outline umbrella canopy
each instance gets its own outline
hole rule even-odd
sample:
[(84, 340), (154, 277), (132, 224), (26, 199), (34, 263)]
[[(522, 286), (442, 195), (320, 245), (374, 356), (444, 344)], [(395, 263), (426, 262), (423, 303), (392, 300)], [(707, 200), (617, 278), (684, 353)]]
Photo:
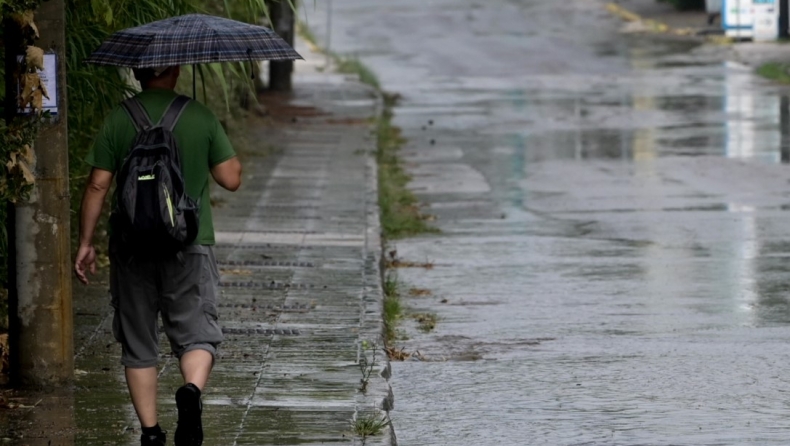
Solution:
[(302, 58), (290, 45), (270, 29), (224, 18), (200, 14), (190, 14), (157, 21), (116, 32), (84, 61), (88, 63), (133, 68), (148, 68), (205, 63), (250, 61), (257, 60), (293, 60)]

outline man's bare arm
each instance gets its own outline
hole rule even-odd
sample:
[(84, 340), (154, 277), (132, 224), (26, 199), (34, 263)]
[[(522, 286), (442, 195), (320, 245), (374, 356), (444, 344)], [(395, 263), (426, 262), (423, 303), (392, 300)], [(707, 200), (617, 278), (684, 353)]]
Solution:
[(102, 169), (92, 168), (87, 185), (83, 196), (80, 213), (80, 224), (79, 247), (74, 267), (76, 275), (81, 282), (88, 284), (86, 272), (95, 273), (95, 252), (92, 242), (96, 226), (100, 217), (104, 201), (113, 179), (113, 173)]
[(230, 191), (235, 191), (241, 186), (241, 175), (242, 167), (237, 157), (233, 157), (211, 168), (211, 173), (216, 182), (222, 187)]

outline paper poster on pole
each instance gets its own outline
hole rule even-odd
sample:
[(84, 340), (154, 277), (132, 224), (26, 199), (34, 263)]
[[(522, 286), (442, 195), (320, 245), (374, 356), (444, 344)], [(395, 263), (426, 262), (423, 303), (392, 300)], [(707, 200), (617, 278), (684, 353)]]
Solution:
[(728, 37), (737, 38), (752, 38), (754, 35), (754, 4), (755, 0), (724, 0), (722, 7), (722, 25)]
[(754, 30), (753, 41), (773, 41), (778, 39), (779, 33), (779, 27), (778, 23), (779, 17), (779, 6), (777, 0), (752, 0), (754, 11)]
[[(44, 53), (44, 70), (37, 70), (42, 83), (45, 87), (49, 97), (43, 97), (42, 105), (43, 111), (48, 111), (53, 115), (58, 114), (57, 98), (58, 94), (57, 83), (57, 58), (55, 54), (51, 53)], [(18, 110), (19, 113), (30, 114), (33, 110), (28, 106), (27, 108)], [(24, 59), (24, 56), (18, 56), (18, 59), (21, 63)], [(21, 92), (21, 86), (18, 85), (18, 91)]]

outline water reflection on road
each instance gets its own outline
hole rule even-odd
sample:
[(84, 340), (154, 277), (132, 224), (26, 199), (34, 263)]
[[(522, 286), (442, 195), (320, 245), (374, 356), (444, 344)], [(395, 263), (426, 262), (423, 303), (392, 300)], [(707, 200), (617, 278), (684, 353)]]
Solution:
[[(408, 142), (403, 151), (415, 190), (444, 233), (395, 242), (399, 257), (435, 263), (431, 270), (403, 269), (398, 272), (407, 287), (431, 289), (431, 296), (405, 298), (412, 312), (435, 312), (440, 318), (435, 332), (422, 334), (406, 319), (398, 346), (421, 353), (425, 360), (394, 363), (395, 423), (400, 442), (407, 445), (542, 444), (786, 444), (790, 431), (787, 402), (790, 325), (790, 233), (788, 229), (790, 136), (790, 102), (781, 89), (755, 77), (748, 67), (723, 61), (715, 50), (680, 41), (620, 35), (597, 1), (406, 1), (395, 10), (382, 0), (337, 0), (332, 41), (337, 51), (357, 54), (380, 75), (383, 86), (404, 96), (394, 113)], [(527, 22), (529, 35), (513, 36)]]

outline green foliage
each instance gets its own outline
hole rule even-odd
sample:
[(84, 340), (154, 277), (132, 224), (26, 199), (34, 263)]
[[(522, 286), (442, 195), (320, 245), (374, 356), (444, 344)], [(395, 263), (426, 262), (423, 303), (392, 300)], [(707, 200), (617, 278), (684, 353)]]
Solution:
[(771, 80), (786, 84), (790, 84), (790, 65), (778, 62), (770, 62), (762, 65), (756, 69), (757, 74)]
[(19, 13), (30, 10), (33, 10), (37, 8), (41, 0), (0, 0), (0, 7), (2, 7), (4, 13)]
[(398, 152), (404, 140), (400, 135), (400, 130), (391, 125), (391, 115), (388, 111), (379, 121), (377, 129), (377, 158), (379, 169), (379, 204), (381, 212), (381, 219), (384, 236), (388, 238), (398, 238), (423, 233), (438, 232), (426, 223), (426, 217), (422, 215), (417, 204), (417, 198), (405, 187), (411, 178), (402, 167)]
[[(45, 117), (36, 115), (37, 116), (20, 116), (14, 119), (9, 125), (4, 120), (0, 120), (0, 148), (0, 166), (5, 170), (4, 175), (0, 177), (0, 204), (4, 205), (9, 202), (15, 202), (27, 199), (33, 185), (31, 181), (25, 177), (24, 169), (30, 172), (27, 163), (24, 158), (29, 147), (32, 146)], [(5, 254), (5, 249), (1, 252)], [(4, 282), (5, 278), (0, 278)]]

